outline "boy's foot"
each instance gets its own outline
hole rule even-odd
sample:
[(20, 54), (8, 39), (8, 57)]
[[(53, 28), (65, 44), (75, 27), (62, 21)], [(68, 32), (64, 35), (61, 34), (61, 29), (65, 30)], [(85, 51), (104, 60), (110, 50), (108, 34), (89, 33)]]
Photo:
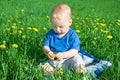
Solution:
[(85, 65), (81, 64), (80, 65), (76, 67), (75, 72), (77, 73), (81, 73), (85, 74), (87, 71), (85, 67)]
[(43, 70), (44, 68), (44, 74), (47, 74), (53, 71), (53, 68), (48, 64), (44, 64), (45, 65), (42, 65)]

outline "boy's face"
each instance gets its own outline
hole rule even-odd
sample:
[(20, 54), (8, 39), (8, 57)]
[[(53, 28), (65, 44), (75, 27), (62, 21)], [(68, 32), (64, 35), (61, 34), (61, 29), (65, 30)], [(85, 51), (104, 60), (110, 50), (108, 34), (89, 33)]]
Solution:
[(66, 34), (69, 29), (70, 24), (71, 26), (72, 21), (73, 20), (66, 17), (62, 16), (58, 18), (55, 18), (51, 17), (51, 21), (53, 26), (54, 31), (60, 35), (65, 34)]

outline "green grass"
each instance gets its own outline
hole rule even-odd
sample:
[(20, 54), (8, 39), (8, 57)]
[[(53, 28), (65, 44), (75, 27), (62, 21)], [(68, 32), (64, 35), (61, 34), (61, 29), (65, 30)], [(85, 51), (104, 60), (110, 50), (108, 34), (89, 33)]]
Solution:
[[(52, 26), (49, 20), (49, 18), (50, 12), (54, 5), (58, 3), (65, 3), (69, 5), (71, 7), (72, 11), (73, 19), (73, 23), (71, 27), (75, 29), (76, 30), (80, 30), (80, 33), (78, 33), (81, 43), (81, 48), (82, 48), (93, 55), (101, 59), (111, 61), (112, 65), (111, 69), (109, 70), (104, 71), (97, 79), (92, 78), (89, 74), (87, 75), (88, 79), (89, 80), (119, 80), (120, 78), (120, 33), (119, 35), (120, 29), (120, 5), (119, 7), (120, 0), (72, 0), (74, 1), (68, 0), (43, 0), (0, 0), (0, 80), (42, 80), (44, 76), (42, 70), (39, 64), (47, 59), (42, 50), (42, 44), (44, 37), (46, 33)], [(56, 75), (56, 72), (52, 74), (51, 75), (52, 80), (79, 80), (83, 79), (83, 75), (79, 74), (73, 75), (75, 74), (70, 71), (63, 70), (63, 76), (58, 73)], [(108, 35), (112, 36), (112, 39), (107, 38)], [(106, 25), (104, 26), (100, 25), (102, 24)], [(15, 46), (12, 45), (15, 44)]]

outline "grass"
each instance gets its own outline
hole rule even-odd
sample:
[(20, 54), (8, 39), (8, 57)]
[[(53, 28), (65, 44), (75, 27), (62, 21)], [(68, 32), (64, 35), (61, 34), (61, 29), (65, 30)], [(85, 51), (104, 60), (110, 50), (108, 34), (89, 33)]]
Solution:
[[(42, 70), (40, 66), (40, 62), (42, 62), (46, 60), (47, 59), (42, 50), (42, 44), (44, 37), (46, 33), (52, 26), (49, 20), (49, 18), (50, 12), (53, 6), (58, 3), (65, 3), (69, 5), (71, 7), (72, 11), (73, 19), (73, 23), (71, 27), (76, 30), (79, 36), (81, 43), (81, 48), (82, 48), (93, 55), (99, 58), (104, 60), (108, 60), (112, 62), (112, 66), (110, 70), (107, 70), (102, 73), (99, 77), (95, 79), (93, 78), (88, 74), (88, 80), (119, 80), (120, 78), (120, 68), (119, 70), (120, 64), (120, 49), (119, 51), (120, 45), (120, 33), (119, 35), (120, 29), (120, 9), (119, 11), (120, 6), (119, 5), (120, 1), (118, 0), (110, 0), (112, 1), (106, 0), (76, 0), (72, 1), (68, 0), (56, 0), (58, 1), (52, 0), (43, 0), (45, 1), (39, 0), (0, 0), (0, 80), (42, 80), (44, 76)], [(71, 71), (65, 70), (63, 70), (63, 75), (60, 75), (60, 74), (56, 72), (52, 74), (51, 75), (52, 80), (76, 80), (83, 79), (83, 75), (79, 74), (75, 75)]]

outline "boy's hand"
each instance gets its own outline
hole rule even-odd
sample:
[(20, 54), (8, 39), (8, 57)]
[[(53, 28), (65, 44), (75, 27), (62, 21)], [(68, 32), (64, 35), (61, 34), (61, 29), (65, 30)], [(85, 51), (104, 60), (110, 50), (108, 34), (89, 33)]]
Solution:
[(62, 52), (60, 52), (56, 54), (57, 61), (58, 60), (62, 60), (64, 57), (64, 53)]
[(50, 53), (49, 51), (47, 55), (50, 60), (54, 60), (54, 59), (53, 55), (52, 57), (53, 53), (51, 50)]

